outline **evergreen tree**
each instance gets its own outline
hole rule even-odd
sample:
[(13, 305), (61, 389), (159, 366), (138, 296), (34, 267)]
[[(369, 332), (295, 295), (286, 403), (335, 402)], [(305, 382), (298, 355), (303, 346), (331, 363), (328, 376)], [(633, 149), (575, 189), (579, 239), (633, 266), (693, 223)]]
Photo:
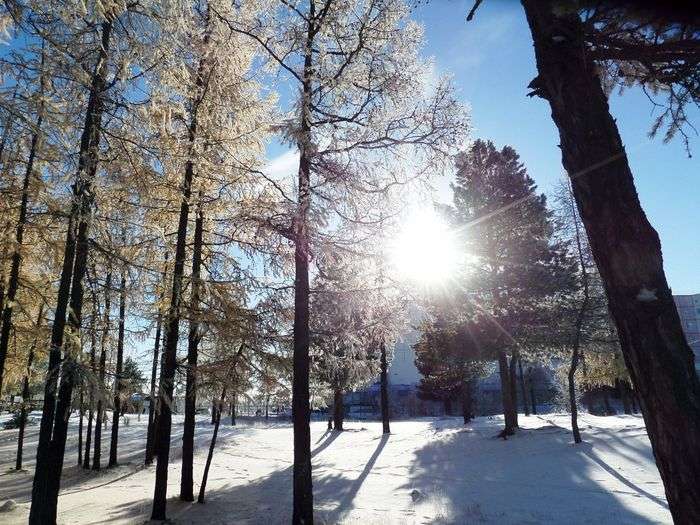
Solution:
[(545, 318), (554, 298), (571, 284), (571, 264), (564, 246), (553, 238), (553, 227), (545, 196), (537, 194), (535, 185), (513, 148), (507, 146), (499, 151), (490, 141), (476, 140), (468, 151), (459, 157), (452, 209), (448, 211), (462, 236), (470, 267), (463, 279), (463, 300), (467, 305), (465, 309), (487, 319), (495, 328), (488, 346), (494, 349), (499, 367), (505, 425), (503, 436), (511, 435), (517, 427), (517, 399), (516, 368), (522, 348), (542, 330)]

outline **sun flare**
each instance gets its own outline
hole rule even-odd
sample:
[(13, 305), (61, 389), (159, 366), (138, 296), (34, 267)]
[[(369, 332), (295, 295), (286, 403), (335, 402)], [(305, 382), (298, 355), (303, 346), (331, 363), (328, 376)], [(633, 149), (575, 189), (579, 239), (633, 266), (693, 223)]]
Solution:
[(418, 284), (432, 285), (444, 283), (454, 276), (459, 260), (458, 244), (456, 236), (444, 219), (431, 210), (424, 210), (409, 217), (401, 232), (392, 244), (391, 255), (392, 262), (400, 277), (413, 281)]

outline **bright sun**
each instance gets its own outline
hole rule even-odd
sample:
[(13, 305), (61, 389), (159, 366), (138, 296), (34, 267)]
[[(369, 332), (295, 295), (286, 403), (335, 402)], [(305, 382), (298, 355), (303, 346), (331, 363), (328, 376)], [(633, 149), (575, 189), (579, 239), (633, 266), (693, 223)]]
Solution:
[(443, 219), (432, 211), (422, 211), (411, 216), (406, 222), (402, 231), (391, 245), (391, 261), (401, 277), (415, 282), (419, 284), (433, 285), (443, 283), (453, 277), (459, 263), (458, 248), (458, 243), (455, 235)]

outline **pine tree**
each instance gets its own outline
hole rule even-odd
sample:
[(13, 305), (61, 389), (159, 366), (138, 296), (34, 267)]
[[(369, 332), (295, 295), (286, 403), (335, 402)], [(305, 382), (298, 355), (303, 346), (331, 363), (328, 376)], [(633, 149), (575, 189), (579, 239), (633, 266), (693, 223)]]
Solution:
[(489, 346), (494, 349), (498, 362), (505, 422), (504, 437), (515, 432), (517, 425), (517, 398), (516, 367), (523, 347), (534, 330), (541, 325), (553, 298), (571, 283), (570, 263), (564, 247), (554, 240), (551, 213), (547, 208), (545, 196), (537, 194), (535, 185), (513, 149), (508, 146), (499, 151), (490, 141), (476, 140), (468, 151), (458, 159), (456, 182), (453, 186), (454, 200), (451, 219), (464, 237), (464, 252), (469, 256), (471, 273), (465, 276), (463, 300), (476, 315), (483, 316), (497, 329)]

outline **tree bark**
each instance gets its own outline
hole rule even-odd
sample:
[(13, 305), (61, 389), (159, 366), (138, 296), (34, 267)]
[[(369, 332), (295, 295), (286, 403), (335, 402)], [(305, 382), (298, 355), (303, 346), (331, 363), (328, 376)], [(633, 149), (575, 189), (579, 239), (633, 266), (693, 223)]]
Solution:
[[(6, 293), (3, 286), (3, 297), (0, 303), (0, 310), (2, 314), (0, 333), (0, 393), (2, 392), (3, 378), (12, 323), (12, 316), (19, 284), (19, 275), (22, 258), (22, 246), (25, 226), (27, 221), (27, 213), (29, 193), (29, 187), (33, 174), (35, 158), (41, 142), (41, 130), (44, 112), (43, 97), (45, 83), (43, 71), (41, 75), (39, 97), (40, 101), (34, 133), (32, 135), (28, 159), (23, 180), (19, 214), (16, 225), (15, 236), (15, 245), (12, 256), (9, 280)], [(43, 69), (44, 57), (42, 50), (41, 64)]]
[(78, 413), (79, 417), (78, 428), (78, 459), (77, 464), (81, 467), (83, 460), (82, 456), (83, 438), (83, 428), (84, 406), (84, 390), (83, 383), (82, 380), (79, 386), (79, 400)]
[(512, 405), (512, 399), (510, 381), (510, 372), (508, 364), (508, 359), (505, 351), (500, 351), (498, 355), (499, 371), (504, 419), (504, 428), (500, 435), (505, 438), (510, 435), (514, 435), (517, 425), (514, 415), (514, 409)]
[(119, 422), (122, 411), (122, 393), (123, 389), (122, 376), (125, 327), (126, 289), (126, 268), (123, 268), (121, 272), (118, 335), (115, 376), (111, 436), (108, 467), (115, 467), (118, 463), (118, 442)]
[(151, 520), (166, 520), (167, 484), (172, 415), (172, 403), (176, 365), (177, 347), (179, 336), (179, 326), (182, 297), (182, 283), (184, 271), (186, 245), (192, 182), (194, 177), (194, 164), (191, 158), (197, 133), (197, 108), (203, 97), (205, 59), (200, 59), (195, 88), (196, 96), (189, 126), (189, 147), (190, 157), (186, 164), (182, 187), (182, 199), (179, 216), (173, 275), (172, 289), (166, 336), (166, 343), (163, 350), (163, 363), (161, 369), (159, 402), (160, 410), (156, 435), (157, 463), (152, 514)]
[(532, 405), (532, 414), (537, 416), (537, 408), (535, 390), (533, 376), (533, 367), (528, 367), (527, 378), (528, 376), (528, 381), (530, 389), (530, 398)]
[(515, 429), (519, 427), (518, 418), (518, 407), (517, 384), (517, 362), (519, 358), (519, 353), (517, 349), (514, 349), (509, 363), (509, 383), (512, 409), (513, 411), (512, 415)]
[(30, 385), (31, 371), (35, 355), (36, 347), (38, 343), (38, 334), (43, 320), (44, 304), (41, 302), (35, 326), (36, 334), (31, 345), (28, 353), (27, 364), (22, 386), (22, 405), (20, 415), (16, 461), (16, 471), (22, 470), (24, 436), (28, 414), (28, 409), (30, 402)]
[(470, 381), (464, 381), (462, 385), (461, 399), (463, 420), (464, 424), (469, 423), (473, 418), (473, 394), (472, 390), (473, 386)]
[(568, 384), (572, 431), (575, 443), (581, 443), (581, 436), (578, 424), (578, 417), (575, 381), (575, 374), (579, 361), (579, 347), (577, 343), (573, 345), (570, 367), (568, 373)]
[(380, 401), (382, 422), (383, 434), (390, 434), (390, 417), (388, 393), (388, 369), (386, 349), (384, 339), (382, 339), (380, 343)]
[(539, 75), (531, 85), (537, 94), (549, 102), (554, 122), (559, 130), (563, 163), (571, 179), (577, 205), (588, 235), (592, 251), (604, 283), (611, 311), (617, 327), (623, 354), (635, 388), (639, 392), (646, 427), (665, 488), (670, 509), (676, 523), (700, 523), (700, 486), (697, 481), (700, 464), (700, 385), (694, 366), (693, 355), (683, 334), (679, 317), (665, 276), (659, 239), (641, 207), (616, 123), (610, 114), (607, 99), (602, 89), (595, 64), (586, 52), (582, 24), (576, 13), (557, 12), (551, 1), (522, 0), (533, 37)]
[(234, 393), (231, 403), (230, 411), (231, 413), (231, 425), (234, 426), (236, 425), (236, 396)]
[(217, 438), (226, 392), (226, 388), (224, 386), (220, 399), (218, 409), (216, 410), (216, 417), (214, 425), (214, 428), (203, 475), (198, 496), (198, 503), (203, 504), (205, 501), (205, 493), (208, 476), (212, 460)]
[(518, 371), (521, 389), (521, 393), (522, 397), (525, 416), (530, 416), (530, 407), (527, 394), (526, 383), (523, 371), (522, 362), (522, 358), (518, 357)]
[[(195, 225), (192, 262), (191, 285), (190, 314), (188, 341), (184, 427), (183, 432), (181, 480), (180, 489), (180, 500), (185, 501), (194, 501), (193, 486), (193, 466), (197, 376), (197, 370), (199, 335), (199, 311), (203, 234), (203, 217), (201, 197)], [(219, 414), (216, 421), (221, 420)]]
[(333, 419), (334, 429), (337, 431), (343, 431), (344, 413), (344, 403), (343, 392), (337, 388), (334, 392), (334, 415)]
[[(82, 304), (82, 280), (86, 267), (88, 251), (88, 232), (92, 201), (92, 185), (97, 169), (104, 94), (106, 87), (107, 61), (113, 20), (109, 19), (101, 24), (101, 45), (98, 59), (92, 79), (80, 149), (72, 206), (64, 251), (64, 258), (60, 281), (49, 353), (49, 362), (40, 430), (29, 520), (30, 525), (54, 523), (56, 518), (57, 501), (64, 456), (69, 412), (73, 386), (75, 362), (68, 352), (62, 360), (61, 354), (69, 302), (71, 309), (68, 323), (79, 338)], [(55, 394), (59, 372), (62, 377), (57, 398)], [(76, 225), (78, 231), (76, 239), (74, 232)]]
[[(297, 146), (300, 154), (298, 174), (298, 193), (297, 210), (294, 223), (295, 265), (295, 290), (293, 336), (293, 365), (292, 408), (294, 443), (293, 490), (293, 509), (292, 524), (297, 525), (313, 525), (313, 503), (310, 438), (309, 351), (310, 338), (309, 327), (309, 250), (308, 215), (310, 204), (310, 183), (311, 161), (313, 149), (311, 130), (311, 104), (313, 67), (312, 52), (315, 24), (309, 23), (306, 37), (302, 92), (301, 117), (299, 138)], [(311, 15), (315, 11), (312, 4)]]
[(154, 454), (154, 439), (156, 404), (156, 385), (162, 325), (162, 312), (161, 305), (165, 298), (165, 290), (167, 274), (167, 268), (168, 252), (166, 251), (161, 283), (163, 287), (160, 293), (154, 345), (150, 387), (150, 395), (147, 434), (147, 438), (145, 460), (145, 465), (149, 465), (153, 462)]
[[(96, 355), (95, 351), (96, 343), (96, 327), (97, 305), (97, 295), (94, 290), (94, 286), (91, 282), (92, 302), (92, 314), (90, 332), (91, 341), (90, 354), (90, 370), (89, 393), (89, 398), (88, 419), (86, 433), (85, 446), (82, 465), (84, 469), (90, 469), (90, 464), (92, 437), (92, 430), (94, 414), (96, 374)], [(88, 272), (88, 280), (90, 279)]]
[(111, 295), (111, 272), (108, 272), (106, 277), (105, 286), (105, 309), (103, 323), (103, 331), (101, 339), (101, 348), (99, 366), (99, 380), (98, 387), (100, 391), (98, 395), (94, 433), (94, 448), (92, 469), (98, 471), (101, 469), (101, 446), (102, 424), (104, 417), (103, 393), (105, 389), (106, 363), (107, 353), (107, 343), (109, 335), (110, 325)]

